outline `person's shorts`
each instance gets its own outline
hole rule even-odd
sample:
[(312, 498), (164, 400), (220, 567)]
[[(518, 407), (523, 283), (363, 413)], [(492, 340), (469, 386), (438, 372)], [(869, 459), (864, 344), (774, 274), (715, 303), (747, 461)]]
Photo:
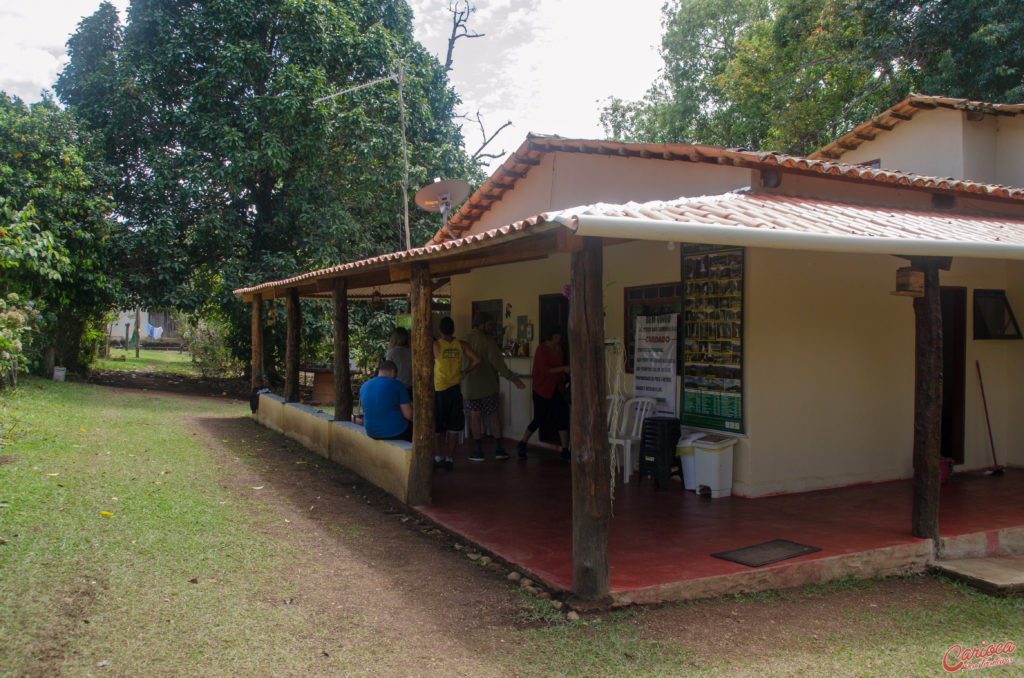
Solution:
[(483, 398), (475, 399), (465, 399), (465, 410), (472, 412), (478, 412), (485, 415), (490, 414), (498, 410), (499, 406), (499, 394), (495, 393)]
[(375, 438), (381, 440), (402, 440), (412, 442), (412, 438), (413, 428), (411, 420), (407, 424), (403, 432), (397, 435), (386, 438)]
[(455, 385), (443, 391), (435, 392), (435, 429), (437, 433), (452, 432), (458, 432), (463, 430), (465, 426), (465, 418), (463, 408), (463, 400), (460, 385)]

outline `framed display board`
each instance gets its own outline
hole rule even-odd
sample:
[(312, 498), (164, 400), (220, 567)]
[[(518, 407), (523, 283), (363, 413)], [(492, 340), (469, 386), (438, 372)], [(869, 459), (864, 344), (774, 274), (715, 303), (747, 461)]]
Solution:
[(683, 294), (683, 371), (681, 403), (681, 419), (683, 424), (737, 433), (743, 431), (743, 349), (744, 251), (742, 247), (699, 245), (684, 245), (681, 258)]

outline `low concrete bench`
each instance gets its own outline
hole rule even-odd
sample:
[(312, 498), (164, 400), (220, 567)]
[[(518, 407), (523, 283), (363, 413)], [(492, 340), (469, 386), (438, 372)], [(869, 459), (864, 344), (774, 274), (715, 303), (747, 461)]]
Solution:
[(408, 503), (408, 490), (413, 448), (412, 443), (400, 440), (376, 440), (367, 436), (363, 426), (345, 421), (333, 421), (333, 416), (300, 403), (285, 403), (283, 398), (273, 394), (261, 394), (256, 418), (258, 422), (295, 440), (316, 453), (350, 469), (368, 481), (390, 493), (404, 503)]

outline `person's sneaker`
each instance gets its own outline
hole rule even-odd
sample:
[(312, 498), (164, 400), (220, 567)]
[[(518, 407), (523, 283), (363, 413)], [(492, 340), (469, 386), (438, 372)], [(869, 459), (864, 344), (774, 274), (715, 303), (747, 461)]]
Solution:
[(517, 456), (521, 459), (527, 459), (527, 445), (524, 441), (519, 441), (516, 445)]
[(505, 460), (509, 459), (509, 456), (503, 449), (499, 448), (495, 450), (495, 460)]
[(482, 450), (475, 450), (468, 457), (469, 461), (480, 462), (485, 460)]
[(444, 470), (449, 471), (454, 471), (454, 465), (453, 460), (449, 459), (445, 459), (442, 463)]

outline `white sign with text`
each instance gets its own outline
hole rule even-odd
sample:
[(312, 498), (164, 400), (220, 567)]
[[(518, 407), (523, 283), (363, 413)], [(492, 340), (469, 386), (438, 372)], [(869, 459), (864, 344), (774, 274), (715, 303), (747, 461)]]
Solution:
[(678, 313), (655, 316), (637, 316), (634, 371), (634, 397), (651, 397), (657, 400), (656, 413), (675, 416), (676, 371), (678, 335), (677, 331)]

